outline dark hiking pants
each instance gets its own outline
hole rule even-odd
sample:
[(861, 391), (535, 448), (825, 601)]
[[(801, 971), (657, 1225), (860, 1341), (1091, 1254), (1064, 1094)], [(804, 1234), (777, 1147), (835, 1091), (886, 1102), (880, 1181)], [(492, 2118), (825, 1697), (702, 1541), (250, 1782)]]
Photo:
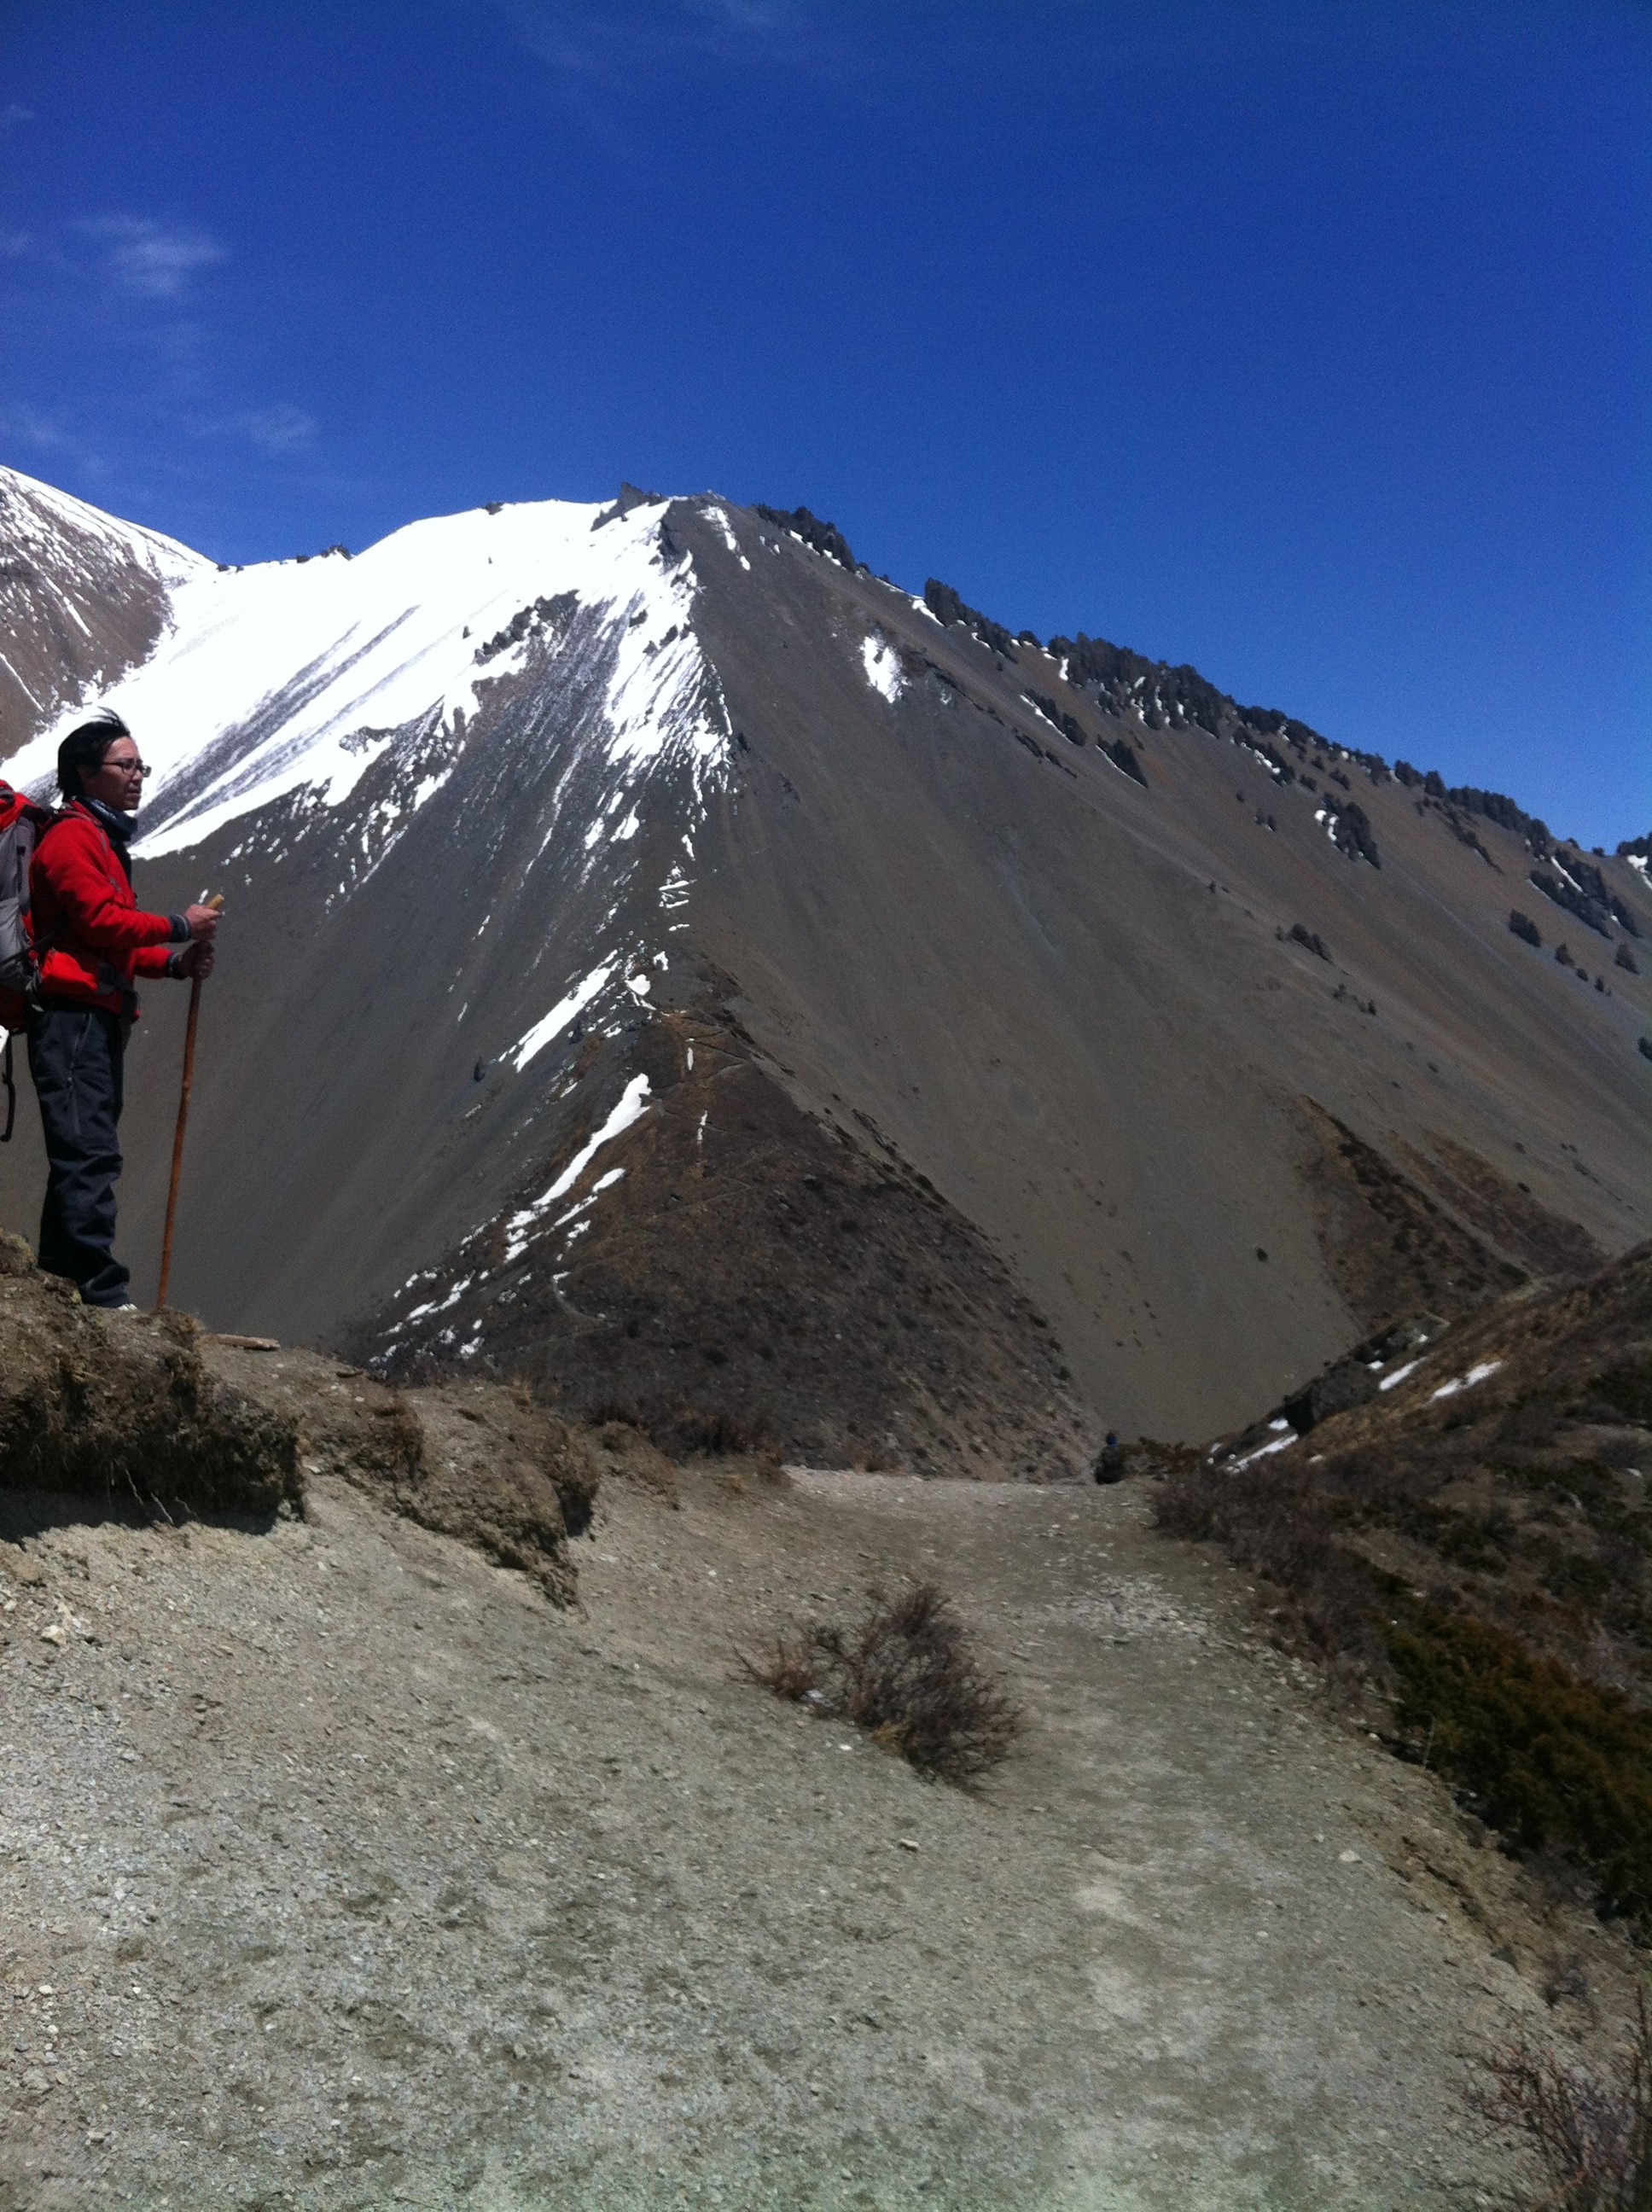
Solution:
[(39, 1234), (39, 1259), (42, 1270), (73, 1279), (86, 1304), (110, 1308), (129, 1303), (129, 1273), (112, 1253), (116, 1224), (115, 1183), (122, 1167), (118, 1127), (123, 1104), (123, 1066), (127, 1024), (118, 1017), (93, 1008), (57, 1004), (31, 1009), (27, 1021), (29, 1069), (39, 1104), (49, 1170)]

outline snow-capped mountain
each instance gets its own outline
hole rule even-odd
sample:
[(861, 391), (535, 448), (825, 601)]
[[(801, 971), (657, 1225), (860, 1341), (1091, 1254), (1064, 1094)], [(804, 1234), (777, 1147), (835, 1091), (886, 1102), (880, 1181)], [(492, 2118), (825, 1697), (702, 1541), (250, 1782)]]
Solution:
[[(669, 558), (659, 543), (663, 502), (637, 504), (627, 513), (549, 501), (413, 524), (352, 561), (344, 552), (225, 572), (201, 565), (176, 580), (169, 601), (171, 635), (111, 696), (112, 704), (143, 728), (155, 779), (148, 798), (143, 849), (179, 851), (295, 792), (310, 805), (338, 809), (385, 753), (416, 751), (422, 767), (396, 817), (404, 820), (442, 787), (484, 693), (521, 675), (538, 647), (556, 647), (565, 675), (580, 655), (572, 633), (576, 608), (603, 611), (598, 634), (613, 647), (600, 699), (592, 702), (616, 789), (665, 754), (714, 769), (728, 736), (715, 684), (684, 622), (695, 592), (691, 557)], [(49, 773), (50, 733), (17, 758), (18, 777)], [(397, 833), (386, 820), (374, 840), (380, 859)]]
[[(1023, 1473), (1076, 1464), (1102, 1422), (1193, 1435), (1233, 1422), (1399, 1310), (1455, 1310), (1522, 1274), (1561, 1273), (1648, 1233), (1646, 994), (1652, 915), (1643, 875), (1564, 845), (1494, 793), (1457, 793), (1096, 640), (1017, 640), (937, 584), (920, 599), (866, 573), (830, 526), (711, 498), (507, 505), (411, 525), (367, 550), (229, 571), (0, 473), (0, 559), (29, 531), (36, 574), (85, 578), (83, 621), (97, 627), (99, 573), (148, 609), (142, 647), (46, 682), (62, 622), (37, 591), (3, 649), (39, 679), (11, 780), (44, 781), (65, 719), (96, 697), (124, 712), (154, 767), (137, 847), (145, 901), (173, 907), (209, 884), (228, 893), (223, 958), (203, 1022), (175, 1291), (222, 1324), (329, 1339), (381, 1358), (475, 1359), (660, 1423), (763, 1425), (811, 1454)], [(134, 1043), (124, 1237), (140, 1274), (161, 1200), (179, 1000), (156, 990)], [(27, 1227), (36, 1162), (19, 1149), (0, 1170), (0, 1209)]]

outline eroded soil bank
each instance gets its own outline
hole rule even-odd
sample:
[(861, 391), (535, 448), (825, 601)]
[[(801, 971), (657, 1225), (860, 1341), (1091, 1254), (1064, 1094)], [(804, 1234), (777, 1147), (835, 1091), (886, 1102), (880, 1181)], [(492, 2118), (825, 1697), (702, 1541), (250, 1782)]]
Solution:
[[(1473, 1841), (1432, 1780), (1349, 1735), (1255, 1632), (1242, 1580), (1203, 1553), (1152, 1535), (1142, 1490), (1042, 1489), (799, 1474), (783, 1490), (704, 1467), (683, 1476), (680, 1510), (655, 1489), (606, 1481), (579, 1556), (579, 1607), (557, 1612), (532, 1583), (319, 1477), (304, 1520), (257, 1532), (88, 1525), (71, 1502), (7, 1498), (0, 1579), (0, 2207), (26, 2212), (108, 2202), (196, 2208), (817, 2207), (1402, 2212), (1475, 2203), (1501, 2169), (1462, 2117), (1460, 2051), (1524, 2020), (1555, 2034), (1592, 2033), (1582, 2002), (1546, 2007), (1538, 1990), (1561, 1957), (1611, 2018), (1625, 1989), (1618, 1940), (1583, 1917), (1541, 1917), (1506, 1861)], [(870, 1583), (938, 1573), (1027, 1706), (1022, 1749), (975, 1796), (924, 1784), (885, 1752), (752, 1687), (735, 1655), (790, 1618), (853, 1607)]]

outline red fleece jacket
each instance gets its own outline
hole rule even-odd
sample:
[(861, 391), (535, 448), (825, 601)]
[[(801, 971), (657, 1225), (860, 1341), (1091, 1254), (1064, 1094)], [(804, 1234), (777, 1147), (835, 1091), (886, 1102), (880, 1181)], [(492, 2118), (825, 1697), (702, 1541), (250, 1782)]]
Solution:
[(44, 999), (88, 1005), (116, 1014), (137, 1015), (136, 976), (165, 974), (176, 939), (172, 917), (139, 910), (127, 874), (108, 835), (87, 808), (75, 801), (63, 811), (41, 836), (31, 867), (31, 924)]

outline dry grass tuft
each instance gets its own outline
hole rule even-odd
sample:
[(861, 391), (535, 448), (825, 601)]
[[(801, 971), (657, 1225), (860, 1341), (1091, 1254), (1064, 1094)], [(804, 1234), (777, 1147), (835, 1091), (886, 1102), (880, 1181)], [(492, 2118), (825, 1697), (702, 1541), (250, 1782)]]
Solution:
[(761, 1664), (745, 1662), (748, 1672), (776, 1695), (853, 1722), (925, 1775), (966, 1784), (1002, 1761), (1022, 1728), (1021, 1710), (973, 1656), (967, 1630), (938, 1587), (925, 1582), (890, 1600), (874, 1591), (865, 1615), (849, 1628), (819, 1624), (800, 1639), (777, 1637), (772, 1658)]
[(777, 1635), (772, 1658), (760, 1664), (749, 1661), (744, 1662), (750, 1674), (779, 1697), (790, 1701), (823, 1700), (824, 1694), (819, 1688), (817, 1656), (810, 1638), (796, 1641)]
[(1616, 2068), (1604, 2080), (1548, 2050), (1521, 2041), (1481, 2055), (1481, 2077), (1467, 2094), (1470, 2107), (1499, 2135), (1522, 2139), (1543, 2177), (1538, 2191), (1509, 2198), (1510, 2212), (1652, 2212), (1652, 2027), (1643, 1991), (1638, 1994), (1632, 2035)]
[(683, 1455), (719, 1457), (754, 1456), (773, 1449), (772, 1434), (766, 1422), (720, 1408), (708, 1409), (684, 1406), (665, 1426), (665, 1436), (656, 1435), (655, 1440)]

